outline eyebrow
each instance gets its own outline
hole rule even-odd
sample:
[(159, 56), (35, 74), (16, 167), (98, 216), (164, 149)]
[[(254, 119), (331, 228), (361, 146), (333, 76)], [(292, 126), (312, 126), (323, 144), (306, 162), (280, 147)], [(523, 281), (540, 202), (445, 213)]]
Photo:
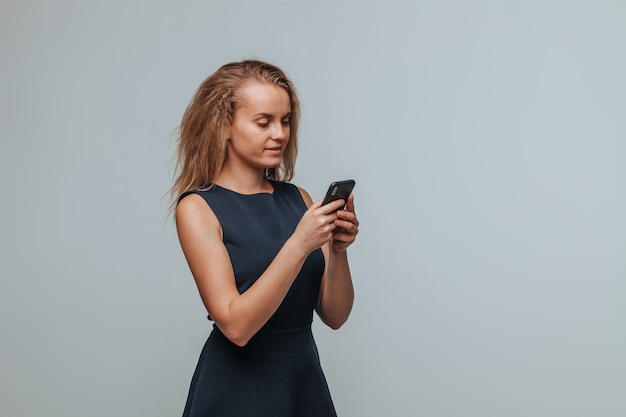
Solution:
[[(275, 116), (272, 114), (267, 113), (263, 112), (261, 112), (253, 115), (253, 117), (257, 118), (262, 117), (271, 118)], [(288, 112), (281, 117), (281, 119), (283, 119), (292, 115), (292, 112)]]

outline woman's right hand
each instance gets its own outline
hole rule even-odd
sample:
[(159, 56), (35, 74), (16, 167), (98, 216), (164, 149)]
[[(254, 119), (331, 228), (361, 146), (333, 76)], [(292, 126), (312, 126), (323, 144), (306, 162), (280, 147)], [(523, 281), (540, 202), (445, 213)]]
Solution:
[(327, 243), (332, 237), (333, 231), (336, 227), (333, 222), (337, 219), (336, 210), (341, 208), (346, 203), (342, 200), (337, 200), (322, 206), (320, 200), (309, 207), (302, 217), (291, 237), (299, 247), (305, 250), (307, 254)]

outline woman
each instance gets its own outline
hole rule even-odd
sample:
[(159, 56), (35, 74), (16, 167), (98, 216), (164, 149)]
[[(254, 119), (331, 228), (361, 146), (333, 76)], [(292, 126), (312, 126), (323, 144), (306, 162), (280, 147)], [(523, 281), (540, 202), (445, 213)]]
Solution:
[(202, 352), (192, 380), (184, 416), (336, 416), (310, 329), (313, 311), (331, 328), (338, 329), (348, 318), (353, 302), (353, 290), (346, 249), (355, 240), (359, 224), (354, 211), (354, 196), (322, 206), (320, 201), (314, 203), (306, 191), (288, 183), (294, 173), (299, 115), (299, 101), (291, 82), (279, 68), (263, 62), (251, 60), (225, 65), (203, 82), (184, 114), (180, 129), (177, 177), (171, 192), (176, 199), (175, 216), (179, 240), (205, 306), (214, 325)]

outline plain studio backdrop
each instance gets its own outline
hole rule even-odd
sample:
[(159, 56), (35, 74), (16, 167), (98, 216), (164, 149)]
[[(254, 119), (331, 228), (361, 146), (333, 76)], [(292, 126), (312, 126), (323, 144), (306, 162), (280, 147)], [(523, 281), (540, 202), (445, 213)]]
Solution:
[(301, 149), (295, 180), (319, 200), (332, 180), (356, 178), (356, 207), (362, 224), (358, 242), (349, 250), (357, 297), (350, 321), (338, 332), (324, 328), (316, 318), (314, 326), (321, 359), (340, 416), (617, 417), (626, 415), (626, 3), (619, 1), (154, 1), (4, 0), (0, 7), (0, 179), (2, 187), (0, 289), (0, 415), (10, 417), (180, 416), (194, 368), (210, 325), (181, 252), (164, 195), (172, 183), (175, 128), (200, 81), (226, 62), (255, 57), (283, 66), (295, 83), (302, 101)]

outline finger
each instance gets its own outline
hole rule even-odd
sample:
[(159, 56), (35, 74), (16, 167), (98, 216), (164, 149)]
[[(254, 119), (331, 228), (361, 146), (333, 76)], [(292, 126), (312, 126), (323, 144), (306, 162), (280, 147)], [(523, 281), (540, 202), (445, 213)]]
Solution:
[(338, 217), (344, 220), (351, 221), (356, 221), (356, 216), (354, 212), (352, 212), (345, 210), (338, 210), (337, 213), (337, 217)]
[(359, 222), (356, 216), (353, 212), (351, 212), (344, 210), (342, 210), (337, 212), (337, 218), (341, 220), (350, 222), (357, 226), (359, 225)]
[(346, 204), (345, 201), (340, 199), (341, 200), (336, 200), (329, 203), (325, 205), (320, 207), (321, 212), (324, 214), (329, 214), (334, 212), (340, 209)]
[(353, 213), (355, 212), (354, 201), (354, 195), (352, 194), (350, 194), (347, 201), (345, 210)]
[(338, 219), (334, 221), (334, 223), (337, 228), (341, 228), (348, 232), (349, 233), (354, 235), (358, 233), (358, 226), (354, 223), (349, 221)]
[(343, 232), (344, 231), (339, 231), (334, 234), (333, 235), (333, 240), (336, 244), (338, 242), (343, 245), (347, 246), (354, 242), (355, 240), (355, 235)]

